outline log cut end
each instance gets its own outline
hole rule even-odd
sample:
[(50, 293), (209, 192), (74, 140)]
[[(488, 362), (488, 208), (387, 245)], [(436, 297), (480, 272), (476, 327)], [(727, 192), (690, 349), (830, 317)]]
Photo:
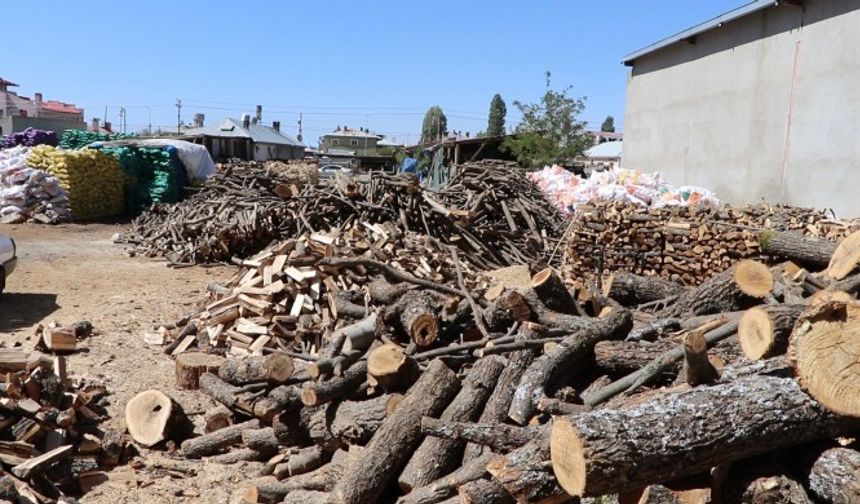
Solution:
[(291, 357), (280, 353), (272, 353), (265, 357), (265, 367), (270, 380), (275, 383), (284, 383), (292, 376), (294, 369), (294, 363)]
[(586, 462), (582, 440), (573, 424), (567, 418), (559, 417), (553, 421), (550, 439), (550, 452), (553, 471), (560, 486), (569, 494), (573, 496), (583, 496), (586, 486)]
[(813, 312), (802, 317), (791, 339), (789, 356), (799, 382), (814, 398), (831, 411), (842, 415), (860, 417), (860, 370), (856, 365), (860, 357), (860, 305), (832, 302), (817, 308)]
[(369, 354), (367, 363), (368, 377), (368, 383), (372, 386), (378, 385), (387, 392), (405, 390), (409, 388), (417, 378), (420, 372), (416, 361), (406, 354), (402, 348), (397, 345), (389, 343), (376, 348)]
[(129, 401), (126, 407), (125, 418), (129, 433), (136, 442), (146, 447), (151, 447), (168, 438), (172, 419), (179, 407), (168, 395), (156, 390), (148, 390), (138, 394)]
[(771, 292), (774, 286), (774, 281), (773, 276), (769, 268), (760, 262), (752, 260), (743, 260), (738, 263), (734, 271), (734, 280), (739, 289), (745, 294), (755, 298), (761, 298)]
[(844, 239), (837, 247), (832, 257), (827, 270), (827, 275), (837, 280), (843, 279), (854, 270), (860, 261), (860, 231), (856, 231)]
[(832, 302), (852, 303), (858, 301), (852, 295), (846, 292), (837, 290), (823, 290), (815, 293), (809, 297), (807, 303), (810, 308), (820, 306)]
[(434, 315), (425, 313), (418, 315), (412, 319), (411, 324), (408, 329), (414, 343), (422, 348), (428, 347), (436, 341), (439, 332), (438, 321)]
[(746, 311), (739, 321), (738, 336), (741, 348), (745, 355), (752, 360), (758, 360), (770, 356), (775, 340), (775, 326), (772, 317), (762, 308), (755, 307)]

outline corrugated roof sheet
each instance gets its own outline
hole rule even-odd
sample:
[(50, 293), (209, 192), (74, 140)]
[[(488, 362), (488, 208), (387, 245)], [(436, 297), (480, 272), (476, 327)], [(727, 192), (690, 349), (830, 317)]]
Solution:
[(199, 128), (192, 128), (187, 130), (186, 134), (190, 136), (204, 136), (228, 138), (249, 138), (255, 142), (300, 147), (304, 147), (304, 144), (285, 134), (276, 131), (271, 127), (260, 124), (255, 124), (251, 123), (248, 128), (243, 128), (241, 120), (227, 118), (219, 124), (212, 124)]
[(597, 145), (587, 150), (585, 153), (587, 157), (596, 158), (621, 158), (623, 147), (623, 141), (609, 141)]
[(626, 56), (623, 61), (623, 64), (631, 66), (636, 59), (676, 43), (690, 38), (707, 31), (720, 27), (724, 24), (767, 8), (778, 6), (781, 0), (754, 0), (746, 4), (700, 24), (694, 26), (676, 34), (656, 42)]

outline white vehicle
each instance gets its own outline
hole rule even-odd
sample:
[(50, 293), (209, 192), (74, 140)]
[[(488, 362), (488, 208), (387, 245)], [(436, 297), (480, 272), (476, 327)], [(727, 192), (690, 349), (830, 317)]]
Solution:
[(337, 173), (342, 173), (343, 175), (350, 176), (353, 174), (353, 171), (349, 168), (337, 165), (331, 164), (323, 166), (318, 169), (319, 176), (322, 178), (334, 178)]
[(16, 246), (13, 239), (4, 235), (0, 235), (0, 266), (2, 266), (2, 275), (0, 275), (0, 292), (2, 292), (5, 288), (7, 278), (15, 269), (17, 263)]

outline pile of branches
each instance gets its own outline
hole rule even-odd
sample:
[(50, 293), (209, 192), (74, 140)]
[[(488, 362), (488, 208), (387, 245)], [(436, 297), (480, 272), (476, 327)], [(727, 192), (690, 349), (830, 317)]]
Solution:
[[(819, 274), (792, 261), (773, 268), (746, 258), (694, 287), (634, 274), (619, 274), (600, 289), (571, 290), (555, 271), (547, 267), (530, 276), (489, 285), (469, 280), (452, 252), (453, 275), (442, 273), (432, 281), (415, 275), (416, 262), (395, 266), (373, 258), (378, 250), (350, 253), (362, 239), (346, 242), (318, 237), (274, 248), (248, 261), (242, 275), (215, 296), (217, 305), (164, 330), (185, 332), (193, 352), (175, 350), (178, 381), (187, 388), (198, 387), (222, 406), (207, 413), (205, 432), (180, 443), (186, 458), (210, 457), (224, 463), (246, 460), (265, 461), (263, 473), (243, 490), (244, 502), (346, 503), (537, 502), (613, 494), (645, 502), (686, 502), (695, 491), (700, 498), (736, 502), (856, 502), (860, 497), (860, 455), (848, 441), (860, 432), (860, 377), (854, 364), (859, 355), (860, 232), (837, 244), (807, 239), (776, 255), (799, 261), (821, 247), (834, 246), (827, 269)], [(159, 396), (159, 417), (127, 417), (132, 435), (154, 445), (177, 436), (175, 403)], [(221, 324), (247, 336), (259, 331), (249, 346), (231, 344), (226, 356), (213, 347), (209, 325), (218, 309), (245, 319)], [(255, 343), (281, 323), (295, 343), (287, 347)], [(335, 324), (317, 340), (292, 325), (308, 314), (307, 323)], [(314, 300), (332, 294), (348, 293), (344, 310)]]
[(746, 258), (760, 260), (766, 257), (769, 233), (791, 231), (803, 236), (838, 239), (860, 228), (856, 222), (837, 221), (823, 211), (798, 207), (761, 205), (732, 208), (669, 207), (646, 209), (629, 203), (604, 201), (578, 207), (567, 235), (565, 266), (570, 276), (587, 277), (620, 271), (659, 276), (687, 285), (697, 285), (713, 274), (727, 270), (738, 260)]

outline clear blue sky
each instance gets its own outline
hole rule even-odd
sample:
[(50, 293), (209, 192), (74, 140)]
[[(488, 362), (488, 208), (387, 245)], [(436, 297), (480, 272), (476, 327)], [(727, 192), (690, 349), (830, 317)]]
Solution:
[(0, 61), (0, 76), (21, 85), (17, 92), (30, 96), (40, 90), (46, 98), (73, 102), (86, 109), (86, 118), (105, 115), (117, 125), (119, 106), (126, 106), (128, 130), (142, 129), (149, 121), (167, 128), (176, 127), (176, 98), (182, 98), (182, 118), (189, 123), (194, 112), (205, 112), (207, 123), (252, 112), (256, 103), (264, 105), (263, 121), (281, 120), (284, 130), (295, 135), (299, 111), (304, 113), (304, 140), (310, 144), (337, 125), (364, 126), (408, 142), (416, 141), (425, 109), (440, 104), (448, 117), (449, 129), (476, 132), (484, 128), (492, 94), (500, 93), (508, 104), (508, 126), (518, 120), (512, 101), (536, 101), (543, 91), (545, 70), (552, 71), (554, 88), (573, 85), (573, 94), (587, 97), (585, 117), (596, 128), (606, 115), (613, 115), (622, 129), (627, 69), (620, 62), (624, 55), (741, 4), (746, 0), (653, 0), (481, 1), (315, 2), (232, 0), (52, 1), (39, 3), (3, 1), (1, 12), (5, 46)]

